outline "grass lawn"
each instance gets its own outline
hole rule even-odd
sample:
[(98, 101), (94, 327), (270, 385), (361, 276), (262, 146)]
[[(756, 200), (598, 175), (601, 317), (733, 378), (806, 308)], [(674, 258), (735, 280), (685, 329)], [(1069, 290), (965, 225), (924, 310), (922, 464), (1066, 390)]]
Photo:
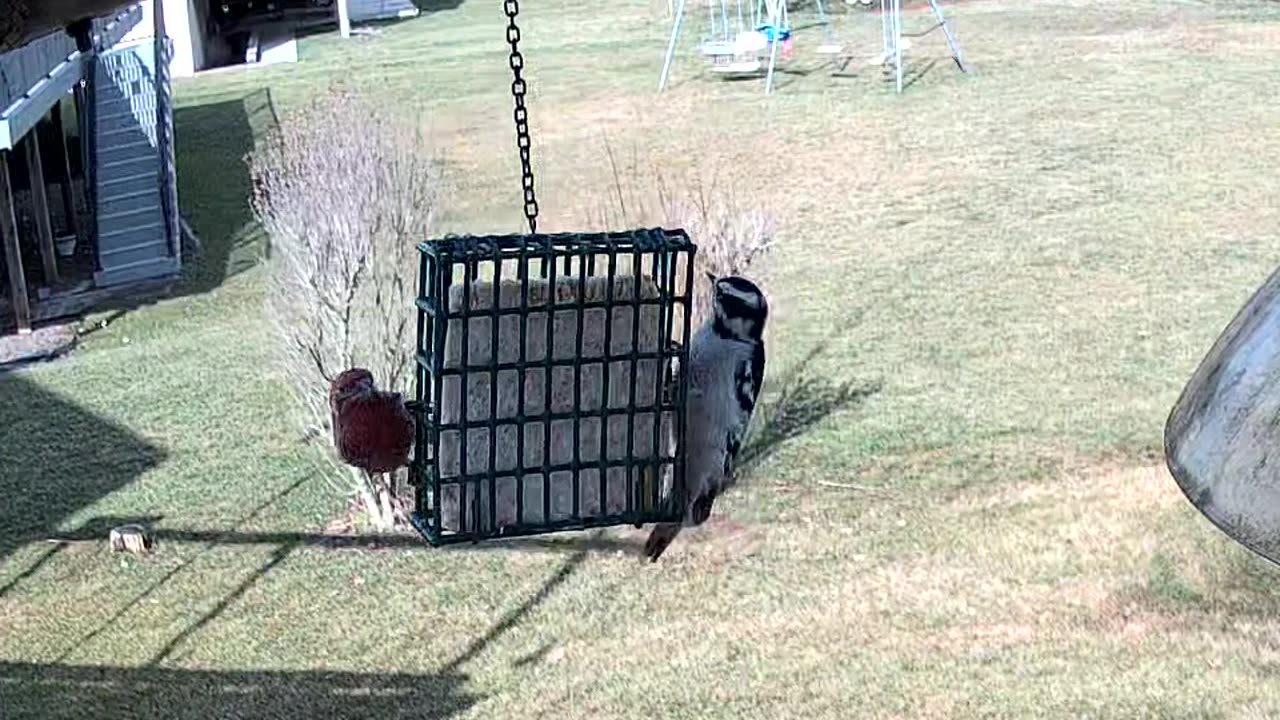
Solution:
[[(604, 144), (673, 167), (720, 166), (779, 214), (779, 246), (764, 282), (775, 307), (765, 388), (771, 442), (705, 528), (684, 535), (657, 566), (641, 562), (642, 532), (628, 529), (435, 551), (407, 535), (369, 546), (320, 537), (344, 503), (321, 479), (289, 416), (287, 392), (270, 374), (259, 238), (248, 212), (244, 154), (274, 118), (341, 79), (375, 93), (426, 129), (444, 154), (451, 192), (441, 231), (519, 231), (521, 208), (502, 15), (498, 3), (468, 2), (385, 28), (375, 39), (308, 38), (299, 65), (217, 72), (177, 84), (180, 202), (206, 246), (174, 298), (122, 315), (67, 359), (0, 380), (0, 718), (594, 718), (1268, 718), (1280, 716), (1280, 576), (1199, 517), (1164, 471), (1159, 443), (1167, 409), (1219, 331), (1279, 261), (1280, 7), (1268, 2), (977, 0), (947, 7), (975, 74), (958, 74), (938, 33), (915, 41), (912, 68), (932, 67), (900, 97), (856, 59), (848, 77), (788, 72), (767, 102), (758, 83), (723, 83), (702, 70), (688, 35), (667, 95), (654, 94), (666, 33), (664, 3), (525, 2), (523, 25), (543, 229), (578, 228), (611, 176)], [(144, 516), (161, 532), (157, 555), (124, 559), (105, 550), (104, 528)], [(878, 52), (878, 19), (840, 6), (841, 31), (862, 58)], [(813, 68), (817, 29), (797, 40), (798, 65)]]

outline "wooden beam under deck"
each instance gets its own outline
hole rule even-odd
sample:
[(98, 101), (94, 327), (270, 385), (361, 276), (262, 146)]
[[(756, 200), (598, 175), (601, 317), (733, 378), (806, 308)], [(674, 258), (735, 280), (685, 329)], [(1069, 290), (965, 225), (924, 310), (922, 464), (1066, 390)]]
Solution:
[(19, 334), (29, 334), (32, 330), (31, 310), (21, 255), (9, 170), (9, 152), (0, 150), (0, 244), (3, 244), (12, 300), (12, 306), (17, 328)]
[(30, 182), (32, 211), (35, 221), (38, 246), (43, 266), (45, 284), (51, 286), (56, 285), (59, 280), (56, 252), (55, 248), (41, 153), (39, 147), (38, 126), (32, 128), (24, 143)]
[(88, 239), (81, 235), (80, 224), (78, 214), (79, 200), (75, 182), (71, 167), (71, 161), (67, 137), (67, 131), (64, 121), (64, 111), (63, 102), (56, 103), (52, 110), (51, 122), (57, 138), (57, 148), (60, 154), (60, 169), (64, 179), (60, 186), (62, 202), (67, 223), (67, 230), (77, 238), (77, 242)]

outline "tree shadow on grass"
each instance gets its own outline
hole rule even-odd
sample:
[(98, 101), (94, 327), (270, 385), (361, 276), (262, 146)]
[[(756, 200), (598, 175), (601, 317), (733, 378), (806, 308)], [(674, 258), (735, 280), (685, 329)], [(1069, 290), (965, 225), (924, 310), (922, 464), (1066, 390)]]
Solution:
[[(174, 636), (146, 666), (129, 668), (48, 663), (0, 662), (0, 699), (4, 700), (5, 718), (81, 718), (88, 712), (95, 717), (162, 717), (172, 719), (226, 717), (255, 717), (283, 719), (402, 718), (445, 719), (464, 712), (481, 698), (463, 691), (468, 678), (459, 671), (541, 605), (583, 565), (589, 553), (582, 548), (560, 564), (537, 591), (495, 621), (490, 630), (467, 645), (434, 674), (246, 670), (210, 671), (163, 668), (173, 651), (214, 620), (249, 588), (303, 543), (297, 538), (284, 538), (268, 561), (205, 613)], [(79, 532), (88, 534), (125, 518), (97, 518)], [(125, 605), (107, 624), (122, 616), (151, 592), (152, 588)], [(271, 538), (247, 533), (246, 538), (259, 543)], [(217, 539), (235, 539), (232, 532)], [(75, 645), (85, 643), (103, 627)], [(156, 522), (156, 517), (133, 519)], [(167, 582), (175, 573), (169, 573), (160, 583)]]
[(250, 206), (253, 187), (246, 158), (254, 149), (257, 138), (279, 124), (269, 90), (262, 89), (235, 99), (181, 107), (175, 111), (176, 151), (180, 205), (199, 241), (199, 246), (185, 257), (182, 281), (175, 290), (175, 296), (203, 294), (219, 287), (228, 279), (256, 265), (262, 258), (263, 235)]
[[(336, 672), (332, 671), (190, 670), (159, 667), (171, 658), (174, 650), (219, 616), (231, 604), (300, 545), (279, 544), (269, 560), (209, 610), (174, 636), (145, 667), (88, 666), (54, 663), (0, 662), (0, 694), (5, 720), (98, 717), (161, 717), (173, 720), (237, 717), (290, 719), (399, 718), (443, 719), (459, 715), (481, 699), (463, 689), (469, 677), (458, 671), (517, 625), (533, 610), (544, 602), (582, 566), (589, 553), (584, 548), (565, 560), (532, 595), (498, 619), (486, 633), (469, 643), (437, 672), (428, 674)], [(109, 624), (140, 602), (150, 589), (118, 611)], [(104, 525), (122, 518), (100, 518)]]
[(0, 700), (6, 720), (85, 718), (165, 718), (169, 720), (207, 720), (211, 718), (271, 718), (277, 720), (317, 720), (414, 718), (441, 719), (457, 716), (480, 700), (463, 690), (467, 677), (456, 673), (425, 674), (312, 671), (215, 671), (141, 667), (62, 665), (40, 663), (0, 662)]
[[(0, 472), (0, 564), (18, 548), (50, 538), (69, 516), (130, 484), (163, 461), (167, 452), (123, 427), (101, 417), (28, 380), (22, 373), (0, 374), (0, 451), (4, 456)], [(35, 572), (62, 548), (54, 543), (32, 565), (0, 587), (0, 598), (17, 581)]]
[(161, 717), (173, 720), (238, 717), (288, 720), (390, 718), (443, 719), (453, 717), (472, 707), (481, 697), (464, 691), (468, 677), (459, 671), (546, 600), (582, 566), (589, 552), (580, 549), (549, 576), (538, 591), (496, 621), (489, 631), (472, 641), (439, 671), (431, 674), (245, 670), (217, 671), (175, 669), (158, 667), (175, 647), (213, 619), (248, 587), (286, 556), (294, 546), (280, 546), (269, 562), (207, 613), (179, 633), (147, 666), (130, 668), (49, 663), (0, 662), (0, 692), (6, 720), (96, 717)]

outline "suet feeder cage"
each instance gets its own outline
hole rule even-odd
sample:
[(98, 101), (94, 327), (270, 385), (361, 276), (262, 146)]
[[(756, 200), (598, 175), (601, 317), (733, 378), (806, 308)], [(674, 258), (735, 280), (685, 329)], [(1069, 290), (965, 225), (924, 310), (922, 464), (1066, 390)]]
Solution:
[(694, 246), (683, 230), (644, 229), (618, 233), (447, 237), (420, 244), (415, 410), (417, 423), (411, 478), (416, 494), (413, 523), (432, 545), (628, 524), (678, 520), (684, 500), (670, 490), (683, 487), (684, 458), (681, 443), (685, 414)]

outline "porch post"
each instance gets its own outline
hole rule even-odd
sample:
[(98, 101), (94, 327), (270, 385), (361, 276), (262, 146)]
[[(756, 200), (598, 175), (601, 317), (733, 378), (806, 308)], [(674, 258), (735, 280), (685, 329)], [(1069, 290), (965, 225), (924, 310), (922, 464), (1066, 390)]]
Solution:
[(46, 285), (53, 286), (59, 282), (56, 255), (40, 148), (39, 148), (38, 123), (28, 134), (24, 142), (31, 189), (32, 211), (35, 220), (38, 245), (41, 257)]
[(82, 184), (77, 192), (77, 198), (81, 199), (88, 215), (88, 222), (81, 228), (84, 234), (82, 240), (93, 246), (94, 269), (100, 269), (97, 238), (96, 185), (96, 176), (94, 169), (96, 147), (94, 141), (95, 124), (92, 105), (94, 97), (92, 79), (96, 70), (97, 54), (91, 54), (86, 58), (84, 69), (85, 79), (75, 86), (73, 96), (76, 109), (77, 128), (81, 163), (81, 174)]
[(340, 34), (341, 37), (346, 38), (350, 37), (351, 31), (350, 16), (349, 11), (348, 0), (336, 0)]
[(32, 331), (31, 314), (18, 236), (9, 171), (9, 151), (0, 151), (0, 240), (3, 244), (11, 294), (14, 314), (19, 334), (28, 334)]
[(58, 140), (58, 146), (61, 156), (61, 170), (65, 179), (61, 186), (61, 191), (64, 213), (67, 220), (67, 228), (80, 242), (81, 236), (74, 178), (71, 168), (71, 163), (63, 112), (63, 104), (61, 101), (53, 107), (52, 124)]

